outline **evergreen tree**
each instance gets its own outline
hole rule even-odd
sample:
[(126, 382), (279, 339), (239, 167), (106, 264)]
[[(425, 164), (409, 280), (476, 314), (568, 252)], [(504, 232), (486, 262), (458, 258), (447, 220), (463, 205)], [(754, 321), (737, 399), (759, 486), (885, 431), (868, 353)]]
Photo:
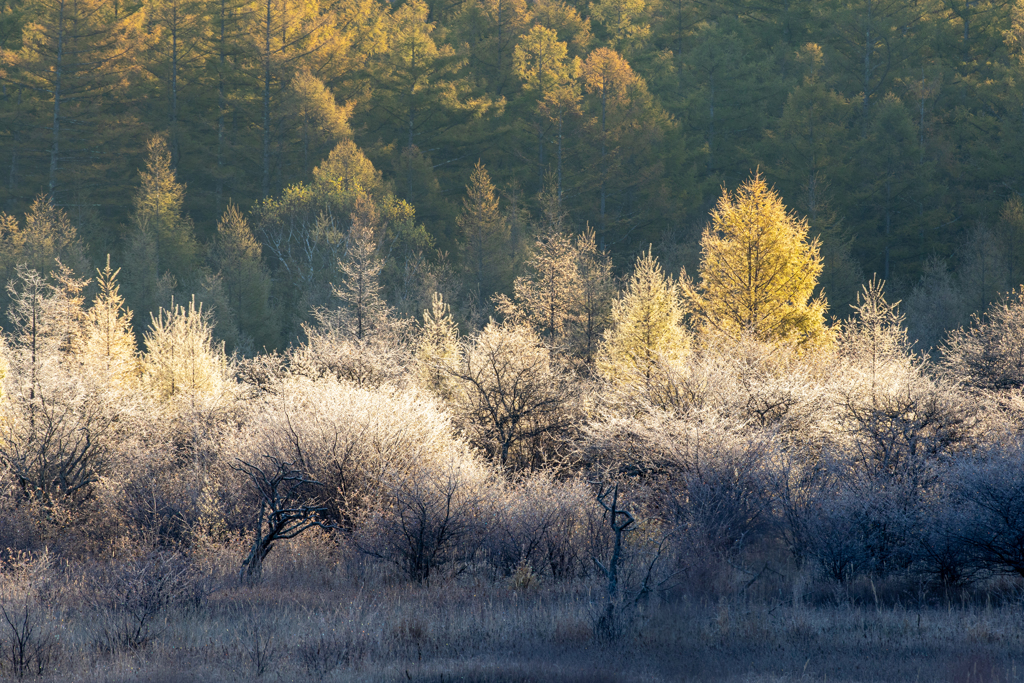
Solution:
[(241, 335), (252, 341), (256, 349), (263, 347), (273, 348), (277, 341), (270, 318), (269, 300), (270, 278), (262, 260), (261, 247), (254, 237), (243, 214), (233, 204), (228, 206), (217, 227), (217, 240), (213, 252), (213, 261), (220, 276), (227, 304)]
[(468, 277), (466, 284), (478, 315), (482, 315), (492, 295), (506, 288), (509, 274), (506, 252), (508, 237), (508, 227), (499, 209), (499, 204), (495, 189), (484, 166), (479, 161), (475, 167), (466, 190), (468, 195), (463, 199), (463, 210), (457, 221), (465, 246), (464, 268)]

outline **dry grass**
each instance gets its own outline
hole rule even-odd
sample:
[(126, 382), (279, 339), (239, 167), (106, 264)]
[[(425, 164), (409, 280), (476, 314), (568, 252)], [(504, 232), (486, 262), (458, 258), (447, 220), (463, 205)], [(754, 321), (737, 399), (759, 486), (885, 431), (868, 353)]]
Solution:
[(755, 593), (677, 594), (659, 597), (626, 612), (620, 637), (612, 642), (596, 642), (593, 630), (600, 612), (601, 586), (588, 582), (530, 581), (526, 588), (513, 578), (467, 573), (422, 586), (411, 584), (381, 565), (363, 564), (311, 542), (281, 549), (269, 560), (264, 581), (256, 587), (241, 587), (235, 578), (237, 556), (223, 552), (209, 557), (205, 569), (214, 590), (205, 600), (174, 603), (159, 613), (151, 640), (138, 647), (104, 648), (100, 635), (107, 613), (89, 594), (97, 589), (78, 570), (30, 564), (1, 573), (0, 598), (7, 604), (30, 604), (40, 633), (48, 633), (58, 644), (58, 658), (39, 680), (66, 681), (424, 681), (530, 682), (673, 681), (933, 681), (993, 683), (1024, 680), (1024, 609), (1008, 583), (996, 594), (961, 595), (940, 607), (905, 607), (858, 597), (856, 590), (803, 592), (778, 577)]

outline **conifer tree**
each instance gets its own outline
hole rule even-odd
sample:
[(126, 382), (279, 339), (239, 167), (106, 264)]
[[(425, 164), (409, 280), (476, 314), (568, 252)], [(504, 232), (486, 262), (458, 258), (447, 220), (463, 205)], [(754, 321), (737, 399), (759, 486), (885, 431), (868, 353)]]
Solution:
[(556, 124), (558, 148), (557, 164), (558, 194), (560, 198), (561, 192), (564, 118), (579, 107), (580, 89), (576, 82), (582, 65), (578, 57), (568, 58), (568, 44), (558, 40), (556, 31), (537, 24), (517, 45), (514, 52), (514, 68), (526, 89), (537, 96), (538, 169), (542, 186), (546, 170), (544, 134), (550, 120)]
[(610, 328), (606, 330), (597, 357), (597, 369), (602, 376), (614, 382), (651, 382), (658, 366), (672, 366), (681, 361), (689, 346), (689, 337), (683, 325), (684, 307), (678, 285), (666, 275), (650, 250), (639, 258), (623, 293), (612, 304)]
[(457, 221), (465, 243), (465, 270), (468, 276), (467, 287), (470, 291), (470, 297), (478, 307), (483, 307), (493, 294), (505, 288), (508, 274), (508, 266), (504, 251), (508, 241), (508, 227), (499, 209), (499, 204), (495, 189), (483, 164), (477, 162), (467, 187), (467, 195), (463, 200), (463, 210)]
[(148, 388), (164, 401), (182, 398), (193, 403), (206, 398), (217, 399), (228, 389), (228, 366), (223, 347), (213, 340), (213, 317), (192, 297), (187, 307), (171, 302), (169, 310), (161, 307), (156, 315), (151, 314), (151, 323), (144, 336), (145, 352), (142, 358), (143, 381)]
[(379, 216), (372, 200), (364, 196), (357, 199), (355, 211), (352, 215), (352, 223), (348, 237), (348, 246), (345, 257), (337, 263), (342, 275), (342, 284), (333, 288), (334, 294), (342, 301), (346, 308), (343, 320), (351, 336), (360, 341), (380, 329), (387, 316), (387, 306), (382, 298), (379, 276), (384, 264), (377, 254), (375, 232), (379, 226)]
[(724, 191), (703, 233), (698, 287), (686, 283), (684, 289), (701, 327), (735, 337), (748, 333), (761, 341), (792, 340), (804, 345), (826, 344), (831, 337), (823, 319), (827, 305), (823, 295), (812, 298), (822, 266), (818, 239), (807, 241), (808, 223), (787, 211), (778, 195), (768, 187), (761, 175), (757, 174), (741, 186), (735, 194)]
[(165, 139), (156, 135), (147, 144), (146, 170), (140, 171), (141, 185), (134, 201), (135, 207), (133, 221), (136, 231), (148, 231), (156, 241), (157, 255), (161, 271), (169, 271), (181, 284), (193, 273), (198, 263), (200, 247), (195, 238), (192, 221), (184, 212), (185, 186), (177, 181), (176, 174), (171, 162), (171, 154)]
[(458, 329), (451, 312), (450, 306), (445, 303), (441, 294), (436, 292), (432, 295), (431, 308), (424, 310), (422, 324), (416, 354), (418, 371), (421, 382), (430, 390), (442, 396), (449, 397), (451, 390), (449, 373), (444, 369), (456, 363), (459, 357), (459, 340)]
[(97, 0), (70, 2), (63, 0), (34, 0), (28, 7), (29, 22), (24, 26), (18, 51), (5, 53), (4, 59), (12, 68), (5, 72), (5, 79), (39, 98), (41, 106), (36, 110), (41, 118), (31, 130), (41, 134), (30, 146), (47, 150), (47, 157), (39, 167), (45, 168), (43, 185), (48, 193), (64, 198), (74, 193), (107, 191), (107, 187), (95, 184), (102, 168), (111, 162), (111, 150), (121, 150), (130, 139), (128, 122), (122, 119), (117, 126), (108, 125), (123, 109), (123, 103), (110, 96), (122, 93), (136, 67), (135, 58), (143, 42), (138, 38), (140, 13), (123, 13), (119, 16), (109, 10), (108, 4)]
[(182, 150), (181, 139), (184, 132), (179, 124), (182, 112), (182, 104), (188, 101), (185, 88), (202, 69), (205, 57), (206, 35), (208, 26), (203, 0), (148, 0), (145, 9), (147, 26), (150, 32), (152, 44), (147, 53), (147, 69), (160, 81), (166, 107), (164, 115), (155, 118), (166, 123), (169, 131), (168, 143), (173, 165), (178, 166)]
[(5, 215), (0, 220), (0, 261), (5, 267), (8, 277), (13, 277), (15, 265), (26, 265), (45, 277), (54, 267), (55, 259), (59, 259), (73, 269), (80, 270), (84, 268), (85, 262), (84, 248), (76, 230), (64, 210), (56, 206), (51, 196), (39, 195), (26, 213), (23, 227), (14, 217)]
[(230, 204), (217, 225), (217, 241), (213, 251), (214, 262), (220, 275), (227, 304), (241, 333), (260, 345), (273, 346), (276, 340), (270, 330), (269, 317), (269, 298), (270, 278), (262, 261), (261, 248), (254, 236), (244, 216), (235, 205)]
[(595, 232), (589, 225), (584, 232), (573, 239), (579, 275), (579, 300), (572, 338), (574, 351), (588, 367), (593, 367), (594, 361), (602, 335), (611, 323), (612, 305), (615, 293), (615, 286), (612, 271), (612, 260), (606, 252), (598, 249)]
[(120, 270), (111, 269), (109, 254), (103, 270), (97, 269), (96, 280), (99, 290), (86, 314), (86, 334), (83, 352), (83, 362), (96, 368), (106, 380), (127, 385), (133, 381), (137, 372), (136, 344), (132, 329), (133, 312), (125, 305), (117, 279)]

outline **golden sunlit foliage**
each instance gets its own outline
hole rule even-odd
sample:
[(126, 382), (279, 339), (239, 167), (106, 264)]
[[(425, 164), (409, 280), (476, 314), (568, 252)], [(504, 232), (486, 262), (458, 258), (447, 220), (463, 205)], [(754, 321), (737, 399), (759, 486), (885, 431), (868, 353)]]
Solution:
[(701, 238), (701, 259), (697, 286), (685, 285), (685, 292), (701, 327), (726, 333), (734, 337), (748, 333), (760, 340), (793, 340), (811, 346), (826, 344), (831, 337), (823, 319), (827, 304), (823, 295), (813, 296), (822, 267), (818, 239), (808, 241), (808, 224), (790, 213), (759, 173), (745, 183), (734, 194), (724, 191)]
[(597, 358), (597, 367), (602, 376), (614, 381), (650, 381), (659, 365), (671, 367), (681, 362), (690, 346), (690, 334), (683, 328), (684, 307), (679, 286), (671, 276), (667, 276), (649, 250), (640, 257), (623, 293), (612, 305), (611, 325), (605, 333)]

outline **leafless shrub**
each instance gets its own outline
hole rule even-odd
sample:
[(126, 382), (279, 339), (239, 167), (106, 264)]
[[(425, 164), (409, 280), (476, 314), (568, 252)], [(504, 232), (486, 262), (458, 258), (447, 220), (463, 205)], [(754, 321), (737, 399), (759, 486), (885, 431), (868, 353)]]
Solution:
[(969, 546), (977, 561), (996, 571), (1015, 573), (1024, 577), (1024, 457), (1019, 448), (1009, 452), (991, 452), (976, 460), (970, 460), (960, 463), (951, 474), (956, 487), (954, 495), (956, 503), (963, 506), (965, 512), (961, 538)]
[(0, 463), (12, 472), (25, 495), (48, 508), (58, 505), (78, 506), (91, 496), (95, 484), (110, 464), (112, 454), (117, 452), (116, 443), (126, 425), (117, 419), (120, 408), (118, 397), (90, 383), (87, 378), (70, 375), (61, 367), (36, 368), (31, 379), (15, 373), (7, 378), (0, 431)]
[(769, 437), (750, 436), (743, 427), (720, 419), (713, 414), (694, 415), (684, 420), (659, 410), (634, 418), (616, 418), (591, 426), (588, 433), (594, 466), (610, 469), (619, 475), (635, 478), (650, 491), (652, 512), (673, 525), (685, 529), (690, 536), (699, 535), (706, 550), (717, 552), (730, 548), (739, 541), (767, 532), (771, 527), (772, 488), (769, 483), (767, 465), (775, 453)]
[(293, 375), (315, 380), (330, 378), (369, 387), (401, 382), (412, 363), (412, 352), (409, 345), (411, 326), (404, 320), (388, 319), (385, 325), (371, 335), (357, 338), (347, 333), (343, 322), (334, 311), (317, 311), (318, 326), (304, 326), (307, 337), (306, 343), (292, 350), (288, 357), (287, 371)]
[(346, 627), (337, 628), (332, 626), (329, 630), (321, 630), (306, 636), (298, 646), (298, 656), (307, 674), (317, 680), (322, 680), (338, 669), (352, 665), (364, 656), (364, 649), (359, 637)]
[(595, 504), (589, 487), (577, 478), (559, 482), (548, 473), (540, 472), (522, 476), (505, 485), (501, 490), (494, 520), (488, 530), (485, 544), (488, 560), (505, 574), (523, 567), (562, 581), (587, 572), (594, 543), (588, 532), (599, 527), (600, 508)]
[(411, 390), (402, 390), (391, 387), (368, 388), (330, 380), (314, 382), (303, 378), (293, 378), (278, 385), (275, 395), (264, 396), (253, 408), (245, 441), (236, 444), (238, 457), (249, 459), (266, 455), (291, 463), (325, 485), (331, 521), (345, 529), (351, 529), (359, 511), (376, 507), (382, 498), (386, 478), (406, 471), (415, 464), (445, 461), (453, 451), (464, 452), (465, 447), (454, 435), (451, 423), (430, 396)]
[(0, 640), (4, 647), (0, 655), (0, 661), (13, 677), (20, 679), (30, 674), (41, 675), (48, 673), (57, 661), (59, 655), (58, 642), (45, 622), (45, 618), (40, 608), (25, 601), (20, 606), (0, 604), (0, 631), (4, 632)]
[(969, 526), (972, 512), (958, 502), (955, 492), (957, 485), (954, 478), (958, 469), (954, 466), (945, 470), (940, 476), (940, 481), (927, 492), (922, 502), (921, 511), (914, 537), (915, 571), (935, 584), (944, 588), (962, 589), (989, 571), (982, 562), (978, 562), (970, 543), (964, 537), (964, 529)]
[(999, 392), (1024, 387), (1024, 287), (1010, 293), (991, 305), (981, 315), (973, 314), (969, 328), (961, 328), (950, 333), (946, 341), (940, 348), (942, 355), (941, 369), (955, 381), (980, 391), (990, 391)]
[(126, 650), (136, 651), (144, 647), (163, 632), (166, 625), (159, 618), (171, 607), (201, 604), (205, 597), (206, 583), (198, 580), (194, 568), (180, 555), (165, 552), (151, 554), (146, 557), (107, 567), (93, 575), (90, 582), (93, 606), (98, 622), (94, 637), (96, 644), (104, 651), (114, 652)]
[(959, 395), (955, 387), (943, 385), (925, 377), (912, 377), (899, 384), (890, 385), (868, 397), (846, 397), (843, 401), (844, 417), (852, 438), (851, 447), (864, 467), (878, 476), (916, 481), (926, 473), (928, 463), (941, 456), (953, 455), (970, 444), (975, 413), (974, 405)]
[(326, 518), (327, 507), (320, 503), (318, 495), (322, 495), (323, 484), (310, 478), (292, 464), (270, 456), (266, 456), (257, 462), (237, 461), (236, 468), (247, 476), (257, 495), (259, 506), (255, 528), (255, 537), (250, 551), (242, 563), (241, 578), (252, 581), (259, 578), (266, 556), (277, 542), (294, 538), (312, 527), (329, 529), (333, 526)]
[(251, 615), (245, 620), (242, 628), (235, 638), (243, 654), (243, 659), (247, 667), (248, 677), (260, 678), (276, 665), (281, 655), (281, 650), (276, 641), (276, 625), (272, 619), (268, 620), (256, 615)]
[(387, 477), (384, 481), (384, 504), (367, 512), (355, 534), (355, 541), (361, 551), (371, 556), (393, 562), (403, 568), (411, 579), (421, 582), (427, 581), (439, 568), (448, 567), (454, 570), (475, 556), (481, 545), (491, 515), (485, 503), (490, 492), (485, 471), (467, 454), (461, 459), (440, 463)]
[(822, 477), (813, 484), (800, 513), (803, 517), (800, 523), (807, 555), (816, 562), (822, 574), (828, 579), (842, 583), (862, 574), (880, 576), (908, 569), (913, 561), (913, 535), (920, 513), (918, 492), (912, 487), (892, 484), (886, 487), (875, 486), (875, 480), (841, 470)]
[(452, 379), (455, 387), (452, 393), (451, 407), (472, 443), (486, 452), (499, 467), (515, 470), (540, 466), (553, 445), (549, 440), (571, 424), (576, 387), (566, 370), (529, 327), (492, 323), (473, 338), (464, 342), (457, 358), (441, 360), (439, 371)]

